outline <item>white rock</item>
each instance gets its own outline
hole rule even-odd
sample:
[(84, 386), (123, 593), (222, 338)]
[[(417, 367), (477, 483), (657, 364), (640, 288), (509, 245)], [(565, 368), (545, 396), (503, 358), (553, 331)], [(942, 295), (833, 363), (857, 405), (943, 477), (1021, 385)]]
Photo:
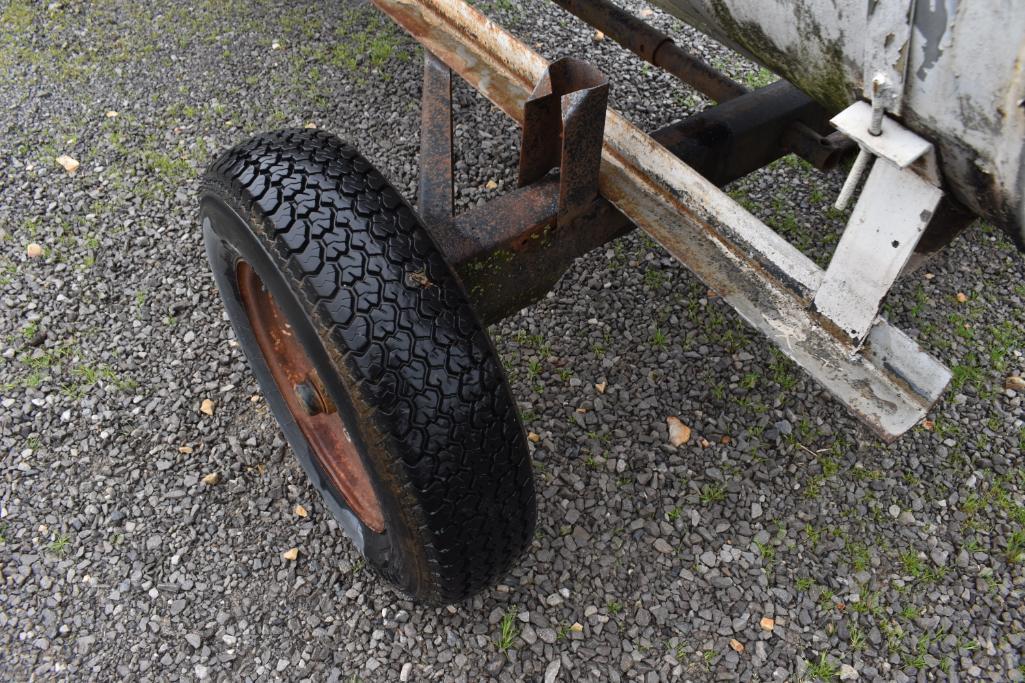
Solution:
[(400, 673), (399, 679), (401, 683), (407, 683), (410, 679), (413, 667), (413, 663), (407, 662), (402, 666)]
[(80, 162), (70, 156), (65, 154), (66, 155), (61, 155), (55, 160), (70, 174), (74, 174), (80, 168)]
[(561, 659), (554, 659), (546, 668), (544, 678), (544, 683), (554, 683), (556, 680), (561, 668)]
[(841, 664), (839, 679), (843, 681), (858, 680), (860, 676), (858, 671), (852, 666), (848, 664)]

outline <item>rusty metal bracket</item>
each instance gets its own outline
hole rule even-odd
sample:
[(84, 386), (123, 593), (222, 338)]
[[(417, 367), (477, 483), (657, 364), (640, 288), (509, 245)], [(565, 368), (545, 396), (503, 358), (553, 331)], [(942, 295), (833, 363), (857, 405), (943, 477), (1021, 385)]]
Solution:
[(450, 69), (429, 51), (424, 50), (424, 76), (422, 93), (419, 189), (418, 206), (421, 217), (428, 226), (444, 228), (451, 224), (453, 216), (453, 187), (452, 140), (452, 85)]
[(598, 181), (609, 89), (608, 79), (600, 70), (584, 61), (564, 57), (550, 65), (525, 103), (519, 170), (519, 185), (523, 187), (539, 180), (555, 167), (560, 169), (560, 186), (558, 212), (558, 224), (565, 226), (586, 210), (598, 195)]
[(523, 126), (518, 189), (453, 217), (453, 168), (451, 74), (449, 68), (426, 49), (422, 95), (419, 212), (446, 259), (459, 275), (480, 318), (490, 324), (539, 300), (551, 289), (576, 257), (633, 229), (633, 224), (597, 193), (609, 86), (603, 72), (581, 60), (565, 59), (552, 64), (544, 73), (523, 105)]
[[(486, 322), (494, 322), (540, 300), (553, 287), (574, 259), (632, 230), (636, 226), (596, 191), (609, 86), (606, 78), (597, 68), (578, 60), (562, 60), (545, 69), (519, 111), (525, 126), (522, 138), (519, 188), (452, 218), (452, 140), (451, 73), (428, 51), (425, 56), (420, 163), (420, 213), (451, 266), (460, 276), (478, 315)], [(726, 102), (652, 133), (653, 137), (719, 187), (767, 164), (789, 151), (787, 145), (779, 142), (782, 132), (807, 123), (809, 129), (824, 126), (820, 110), (804, 95), (782, 81)], [(843, 150), (823, 143), (817, 151), (824, 165), (834, 165)]]
[(597, 68), (578, 59), (566, 58), (548, 65), (524, 104), (518, 190), (457, 217), (456, 226), (464, 236), (462, 244), (474, 240), (472, 253), (453, 253), (456, 266), (480, 316), (488, 322), (505, 317), (539, 300), (552, 288), (576, 257), (631, 230), (635, 226), (610, 204), (599, 197), (598, 186), (609, 86), (607, 77)]

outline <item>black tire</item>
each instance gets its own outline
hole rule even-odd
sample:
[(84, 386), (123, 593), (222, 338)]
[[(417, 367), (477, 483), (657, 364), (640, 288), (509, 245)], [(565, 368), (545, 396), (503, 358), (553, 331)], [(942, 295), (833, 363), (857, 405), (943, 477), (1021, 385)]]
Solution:
[[(201, 218), (208, 257), (236, 335), (288, 441), (327, 506), (370, 564), (394, 585), (421, 602), (444, 603), (460, 601), (493, 583), (531, 543), (536, 515), (532, 469), (520, 420), (494, 348), (468, 303), (466, 295), (416, 215), (387, 181), (352, 147), (323, 132), (301, 129), (261, 134), (227, 152), (207, 170), (201, 189)], [(318, 373), (368, 473), (384, 517), (384, 532), (376, 533), (353, 512), (343, 492), (332, 486), (270, 373), (239, 293), (239, 262), (251, 265), (292, 329)]]

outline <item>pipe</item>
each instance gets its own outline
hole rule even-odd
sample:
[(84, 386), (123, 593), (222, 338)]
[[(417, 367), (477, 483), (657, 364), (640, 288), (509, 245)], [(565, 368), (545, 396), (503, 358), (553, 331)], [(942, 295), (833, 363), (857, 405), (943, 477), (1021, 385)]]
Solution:
[(553, 0), (555, 3), (605, 34), (646, 61), (665, 70), (716, 102), (721, 102), (738, 97), (748, 92), (746, 88), (676, 44), (673, 39), (628, 12), (605, 0)]

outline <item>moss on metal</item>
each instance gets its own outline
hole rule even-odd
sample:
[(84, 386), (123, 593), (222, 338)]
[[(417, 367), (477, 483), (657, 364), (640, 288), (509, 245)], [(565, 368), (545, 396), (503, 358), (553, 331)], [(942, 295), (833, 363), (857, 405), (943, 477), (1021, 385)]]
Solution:
[(735, 18), (724, 0), (710, 0), (711, 6), (722, 32), (747, 54), (793, 83), (829, 110), (839, 111), (855, 100), (855, 94), (845, 81), (846, 68), (841, 45), (824, 39), (818, 26), (814, 24), (806, 28), (814, 33), (818, 43), (823, 49), (818, 66), (812, 70), (807, 67), (808, 56), (797, 51), (781, 49), (755, 22), (741, 22)]

